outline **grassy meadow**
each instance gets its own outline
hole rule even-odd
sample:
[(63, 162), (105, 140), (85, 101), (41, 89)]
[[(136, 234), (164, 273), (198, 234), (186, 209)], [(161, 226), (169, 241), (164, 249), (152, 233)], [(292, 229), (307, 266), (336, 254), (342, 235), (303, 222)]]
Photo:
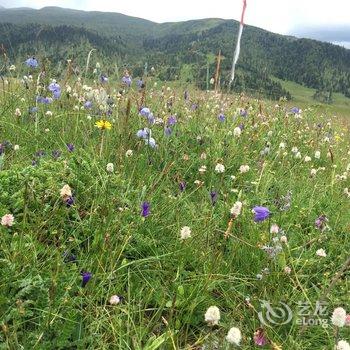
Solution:
[(142, 85), (124, 75), (123, 81), (108, 80), (97, 75), (94, 80), (69, 75), (52, 83), (53, 76), (40, 74), (38, 68), (30, 71), (32, 78), (4, 81), (0, 91), (0, 170), (0, 243), (0, 349), (110, 349), (133, 350), (180, 349), (186, 350), (243, 349), (282, 349), (286, 350), (343, 349), (350, 337), (349, 316), (343, 316), (343, 308), (349, 314), (350, 182), (350, 129), (330, 112), (303, 105), (293, 110), (282, 102), (260, 101), (241, 94), (224, 95), (156, 83), (151, 76)]

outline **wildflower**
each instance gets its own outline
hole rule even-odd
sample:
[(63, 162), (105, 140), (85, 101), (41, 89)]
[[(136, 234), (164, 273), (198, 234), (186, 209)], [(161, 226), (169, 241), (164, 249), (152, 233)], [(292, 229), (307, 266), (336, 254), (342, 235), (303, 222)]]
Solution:
[(224, 122), (226, 119), (225, 115), (221, 113), (218, 115), (218, 119), (220, 122)]
[(290, 112), (293, 114), (298, 114), (302, 111), (297, 107), (294, 107), (290, 109)]
[(287, 236), (283, 235), (280, 237), (280, 242), (286, 244), (287, 244), (288, 241)]
[(185, 189), (186, 187), (186, 182), (185, 181), (181, 181), (179, 184), (179, 188), (182, 193)]
[(13, 226), (14, 220), (14, 216), (11, 214), (6, 214), (2, 217), (1, 221), (1, 225), (4, 226), (9, 227)]
[(141, 216), (144, 217), (148, 217), (150, 214), (150, 203), (146, 201), (144, 201), (141, 205)]
[(321, 154), (320, 151), (316, 151), (314, 156), (315, 158), (316, 159), (320, 159)]
[(237, 327), (232, 327), (228, 332), (226, 339), (230, 344), (239, 345), (242, 339), (242, 337), (240, 329), (236, 328)]
[(241, 165), (239, 169), (240, 173), (247, 173), (250, 169), (249, 165)]
[(233, 134), (235, 137), (240, 137), (242, 132), (241, 128), (240, 127), (236, 127), (235, 129), (234, 127)]
[(129, 76), (125, 76), (122, 78), (122, 82), (128, 87), (130, 87), (132, 82), (132, 78)]
[(151, 137), (151, 130), (147, 128), (143, 128), (143, 129), (138, 130), (136, 134), (136, 136), (143, 139), (147, 139), (147, 138)]
[(87, 109), (91, 109), (92, 107), (92, 102), (90, 101), (86, 101), (84, 104), (84, 108)]
[(170, 136), (172, 133), (172, 129), (170, 127), (166, 127), (165, 126), (164, 131), (165, 136)]
[(20, 148), (20, 146), (16, 144), (16, 146), (15, 144), (13, 149), (15, 150), (13, 151), (18, 151)]
[(218, 196), (218, 192), (216, 191), (211, 191), (210, 194), (211, 201), (213, 206), (216, 204)]
[(350, 350), (350, 345), (347, 341), (343, 340), (342, 340), (338, 341), (338, 342), (336, 346), (336, 350)]
[(9, 71), (15, 71), (16, 70), (16, 66), (15, 65), (11, 65), (9, 68)]
[(317, 170), (313, 168), (312, 168), (310, 172), (310, 176), (312, 177), (316, 176), (317, 172)]
[(111, 305), (115, 305), (119, 304), (121, 300), (119, 296), (117, 295), (112, 295), (109, 300), (109, 302)]
[(324, 249), (322, 247), (320, 250), (319, 248), (316, 252), (316, 255), (320, 257), (326, 257), (327, 255)]
[(73, 152), (74, 150), (74, 145), (71, 143), (67, 143), (66, 146), (69, 152)]
[(180, 235), (181, 240), (183, 240), (187, 239), (191, 237), (191, 231), (190, 227), (186, 226), (185, 226), (181, 228)]
[(114, 171), (114, 167), (113, 163), (108, 163), (106, 167), (106, 171), (110, 173), (112, 173)]
[(199, 172), (202, 174), (203, 174), (207, 171), (207, 167), (204, 165), (203, 165), (199, 168)]
[(216, 163), (215, 170), (217, 173), (224, 173), (225, 169), (224, 165), (220, 163), (218, 163), (217, 165)]
[(333, 325), (338, 327), (342, 327), (345, 325), (346, 319), (346, 312), (344, 308), (340, 307), (334, 309), (331, 319), (331, 321)]
[(346, 317), (345, 324), (346, 326), (350, 326), (350, 314), (347, 314)]
[(291, 151), (293, 152), (291, 153), (297, 154), (298, 152), (298, 148), (294, 146)]
[(283, 142), (282, 141), (279, 145), (279, 149), (284, 150), (286, 148), (286, 144)]
[(310, 162), (312, 160), (311, 157), (307, 156), (305, 156), (304, 161), (306, 162)]
[(60, 194), (61, 198), (66, 199), (64, 198), (70, 197), (72, 196), (72, 192), (70, 186), (67, 184), (65, 184), (60, 191)]
[(271, 225), (270, 229), (270, 233), (273, 234), (278, 234), (279, 230), (279, 226), (278, 225), (274, 223), (274, 224)]
[(318, 217), (315, 221), (315, 227), (321, 231), (323, 231), (327, 228), (327, 224), (328, 220), (326, 216), (324, 215), (322, 215)]
[(206, 153), (202, 152), (204, 153), (201, 153), (200, 158), (201, 160), (205, 160), (207, 157)]
[(148, 117), (150, 113), (151, 113), (149, 108), (145, 107), (143, 107), (140, 111), (140, 115), (145, 116), (143, 117)]
[(254, 343), (259, 346), (265, 346), (267, 343), (268, 342), (267, 339), (264, 334), (264, 330), (262, 328), (258, 328), (254, 334), (253, 339), (254, 339)]
[(242, 202), (238, 201), (236, 202), (235, 202), (233, 206), (230, 210), (230, 213), (233, 218), (237, 218), (240, 215), (241, 211), (243, 205)]
[(296, 160), (297, 159), (301, 159), (301, 153), (299, 152), (298, 151), (295, 155)]
[(52, 153), (53, 158), (56, 160), (61, 156), (61, 151), (57, 150), (53, 150)]
[(97, 121), (95, 124), (96, 127), (102, 130), (110, 130), (112, 128), (112, 124), (108, 121), (104, 120), (100, 119), (102, 120)]
[(260, 206), (257, 206), (253, 208), (253, 213), (255, 214), (254, 219), (255, 222), (259, 222), (263, 221), (269, 217), (270, 216), (270, 212), (268, 208)]
[(34, 57), (30, 57), (32, 58), (28, 58), (25, 62), (28, 67), (33, 68), (37, 68), (38, 66), (38, 62), (36, 58)]
[(212, 325), (216, 325), (219, 323), (220, 317), (220, 311), (218, 307), (216, 306), (210, 306), (207, 310), (205, 314), (205, 320), (208, 324)]
[(100, 78), (100, 82), (103, 83), (107, 83), (108, 81), (108, 77), (106, 75), (102, 74), (101, 74)]
[(51, 111), (46, 111), (45, 115), (51, 117), (53, 114)]
[(15, 112), (15, 116), (18, 117), (22, 116), (21, 115), (21, 110), (18, 108), (16, 108)]
[(92, 273), (91, 272), (87, 272), (83, 271), (81, 272), (82, 280), (82, 287), (84, 288), (91, 278), (92, 277)]
[(133, 151), (130, 149), (126, 151), (125, 156), (127, 157), (131, 157), (133, 155)]
[(284, 268), (284, 272), (287, 274), (290, 274), (291, 272), (291, 268), (287, 266)]
[(156, 142), (154, 138), (150, 137), (151, 138), (145, 139), (145, 144), (150, 146), (152, 148), (156, 148), (157, 146)]
[(170, 126), (175, 125), (177, 122), (176, 116), (173, 115), (171, 116), (167, 119), (167, 124)]
[(66, 204), (67, 207), (71, 207), (74, 203), (74, 197), (72, 196), (67, 197), (65, 200), (64, 200)]

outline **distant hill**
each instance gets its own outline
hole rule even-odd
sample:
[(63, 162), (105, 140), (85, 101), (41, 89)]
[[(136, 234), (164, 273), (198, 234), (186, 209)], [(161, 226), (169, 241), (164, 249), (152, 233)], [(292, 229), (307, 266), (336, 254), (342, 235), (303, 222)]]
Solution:
[[(1, 9), (0, 14), (0, 40), (11, 59), (23, 59), (28, 55), (50, 56), (50, 62), (58, 62), (70, 58), (81, 65), (89, 49), (96, 48), (109, 64), (126, 62), (134, 75), (141, 75), (145, 63), (156, 67), (158, 76), (163, 79), (181, 78), (186, 82), (194, 82), (205, 89), (207, 85), (207, 71), (212, 76), (215, 70), (215, 57), (220, 49), (223, 56), (221, 76), (222, 85), (227, 84), (238, 27), (237, 21), (214, 18), (171, 23), (158, 23), (117, 13), (100, 12), (96, 11), (89, 12), (53, 7), (47, 7), (37, 10), (24, 8), (10, 9)], [(254, 91), (276, 98), (282, 96), (290, 97), (288, 93), (275, 78), (296, 82), (319, 91), (325, 91), (330, 97), (333, 92), (341, 92), (350, 98), (350, 51), (338, 46), (314, 40), (297, 38), (273, 33), (247, 25), (243, 34), (241, 55), (238, 66), (237, 78), (233, 87), (236, 91)]]

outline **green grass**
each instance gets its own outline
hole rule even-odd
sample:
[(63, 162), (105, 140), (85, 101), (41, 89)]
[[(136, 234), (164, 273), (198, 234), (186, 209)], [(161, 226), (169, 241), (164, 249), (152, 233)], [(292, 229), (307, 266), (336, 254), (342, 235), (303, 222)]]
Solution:
[(285, 81), (277, 78), (273, 78), (277, 81), (281, 83), (282, 87), (289, 91), (292, 95), (292, 99), (291, 103), (299, 106), (302, 108), (311, 107), (312, 105), (316, 112), (326, 114), (331, 114), (348, 118), (350, 117), (350, 98), (345, 97), (342, 93), (333, 93), (333, 103), (329, 104), (321, 103), (315, 100), (313, 97), (315, 90), (296, 83), (289, 81)]
[[(12, 84), (0, 92), (1, 143), (7, 140), (1, 160), (0, 183), (0, 217), (10, 212), (16, 218), (13, 227), (0, 226), (0, 349), (230, 349), (225, 337), (230, 327), (238, 327), (242, 333), (241, 349), (255, 349), (252, 338), (255, 331), (262, 326), (268, 342), (265, 349), (333, 349), (336, 339), (330, 317), (334, 308), (341, 306), (349, 310), (349, 272), (344, 273), (324, 297), (328, 307), (320, 317), (329, 323), (329, 327), (314, 326), (302, 327), (296, 323), (300, 303), (307, 304), (311, 313), (348, 256), (349, 248), (350, 199), (343, 191), (349, 186), (349, 132), (334, 118), (321, 117), (318, 111), (305, 109), (301, 120), (285, 113), (286, 106), (275, 107), (273, 103), (235, 96), (223, 96), (191, 90), (189, 102), (183, 100), (183, 90), (154, 87), (151, 79), (144, 94), (133, 88), (118, 96), (119, 82), (111, 82), (92, 93), (71, 77), (67, 82), (73, 88), (69, 94), (63, 85), (62, 98), (49, 105), (38, 104), (38, 113), (27, 112), (35, 103), (35, 83), (29, 83), (28, 89)], [(164, 134), (164, 126), (158, 123), (152, 126), (152, 134), (158, 146), (154, 149), (135, 136), (138, 130), (147, 126), (147, 120), (137, 112), (140, 105), (148, 106), (155, 116), (167, 123), (168, 116), (176, 114), (177, 121), (169, 137)], [(295, 314), (293, 320), (287, 324), (263, 325), (258, 317), (263, 299), (277, 306), (283, 300)], [(221, 319), (217, 326), (209, 326), (204, 319), (205, 311), (214, 304), (221, 310)], [(267, 206), (272, 213), (270, 218), (260, 223), (254, 223), (252, 207)], [(229, 229), (230, 209), (237, 200), (243, 203), (242, 211)], [(68, 207), (59, 192), (67, 183), (72, 190), (74, 205)], [(93, 124), (101, 118), (111, 121), (112, 129), (101, 131)], [(322, 231), (315, 227), (315, 219), (326, 214), (328, 228)], [(191, 228), (191, 238), (181, 241), (179, 232), (184, 225)], [(266, 245), (282, 247), (272, 258), (261, 248)], [(145, 201), (150, 202), (150, 216), (142, 218), (140, 206)], [(90, 281), (82, 288), (81, 271), (93, 273)], [(349, 326), (337, 332), (339, 339), (349, 339)], [(109, 305), (111, 295), (123, 297), (118, 305)], [(83, 102), (88, 99), (94, 101), (92, 110), (83, 109)], [(241, 137), (233, 136), (233, 130), (240, 125), (244, 125)], [(269, 229), (274, 222), (284, 231), (272, 234)], [(216, 163), (225, 165), (225, 173), (216, 173)], [(247, 108), (248, 117), (240, 116), (237, 108)], [(302, 159), (294, 157), (292, 147), (298, 147)], [(250, 165), (248, 173), (240, 173), (240, 165)], [(321, 247), (328, 255), (323, 258), (315, 255)], [(104, 91), (112, 98), (113, 105), (107, 106)], [(289, 190), (292, 194), (289, 208), (283, 208), (289, 201), (285, 198)], [(226, 115), (226, 122), (220, 122), (217, 117), (221, 111)], [(107, 163), (114, 163), (114, 172), (106, 172)], [(217, 191), (217, 201), (212, 203), (210, 191)], [(289, 243), (277, 243), (282, 235), (286, 235)], [(62, 153), (55, 160), (51, 153), (58, 149)], [(66, 143), (74, 143), (74, 152), (68, 151)], [(208, 170), (201, 175), (198, 170), (204, 164)], [(314, 157), (316, 149), (321, 152), (320, 160)], [(187, 183), (183, 192), (178, 186), (181, 182)], [(42, 96), (51, 95), (45, 88), (41, 90)], [(310, 176), (311, 169), (318, 169), (315, 177)], [(21, 109), (21, 116), (15, 116), (16, 107)], [(287, 144), (285, 150), (280, 149), (280, 142)], [(312, 157), (310, 162), (304, 162), (305, 155)], [(127, 150), (133, 150), (131, 157), (126, 155)]]

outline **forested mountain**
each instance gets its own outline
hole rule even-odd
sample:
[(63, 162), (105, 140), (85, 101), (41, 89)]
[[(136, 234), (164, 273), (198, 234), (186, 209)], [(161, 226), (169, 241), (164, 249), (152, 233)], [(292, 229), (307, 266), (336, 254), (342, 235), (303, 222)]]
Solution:
[[(10, 61), (22, 61), (29, 55), (37, 55), (39, 59), (45, 57), (55, 64), (64, 62), (68, 58), (72, 59), (76, 65), (83, 65), (89, 50), (95, 48), (100, 60), (104, 60), (106, 65), (110, 67), (126, 62), (133, 75), (142, 75), (145, 63), (156, 68), (156, 73), (161, 79), (168, 80), (179, 78), (186, 81), (195, 83), (203, 88), (207, 88), (207, 76), (212, 77), (215, 71), (216, 57), (220, 49), (223, 56), (221, 74), (221, 86), (227, 85), (235, 41), (238, 29), (238, 22), (232, 20), (208, 19), (160, 24), (145, 20), (116, 13), (89, 12), (50, 7), (39, 10), (25, 8), (11, 9), (0, 9), (0, 44)], [(233, 90), (258, 92), (276, 98), (289, 95), (273, 77), (292, 81), (315, 89), (315, 96), (330, 96), (334, 92), (341, 92), (350, 98), (350, 51), (338, 46), (314, 40), (297, 38), (275, 34), (252, 26), (247, 26), (243, 34), (241, 54)]]

